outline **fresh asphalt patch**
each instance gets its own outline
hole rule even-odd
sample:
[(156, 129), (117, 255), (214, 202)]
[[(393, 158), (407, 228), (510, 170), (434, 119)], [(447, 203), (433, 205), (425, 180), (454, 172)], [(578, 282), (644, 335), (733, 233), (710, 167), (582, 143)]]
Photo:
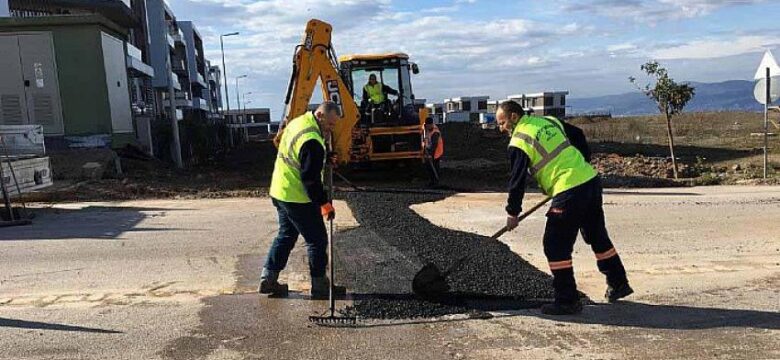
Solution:
[[(416, 213), (409, 207), (414, 204), (442, 200), (445, 194), (373, 193), (354, 192), (342, 194), (361, 227), (336, 233), (337, 281), (348, 288), (353, 295), (353, 305), (341, 310), (344, 314), (370, 319), (402, 319), (436, 317), (452, 314), (466, 314), (483, 318), (487, 312), (536, 307), (552, 299), (552, 278), (527, 262), (500, 241), (476, 234), (438, 227)], [(449, 269), (454, 266), (447, 278), (451, 292), (434, 302), (421, 299), (413, 294), (411, 285), (414, 275), (427, 263), (433, 263), (441, 269)]]

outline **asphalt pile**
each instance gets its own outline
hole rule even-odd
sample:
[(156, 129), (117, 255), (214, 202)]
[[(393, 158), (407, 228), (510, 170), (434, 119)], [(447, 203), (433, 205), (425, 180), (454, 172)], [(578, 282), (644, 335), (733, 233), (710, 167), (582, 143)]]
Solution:
[[(551, 277), (534, 267), (511, 251), (507, 245), (485, 236), (437, 227), (409, 208), (412, 204), (441, 200), (445, 195), (432, 194), (357, 193), (345, 193), (344, 197), (361, 226), (338, 234), (336, 241), (339, 277), (356, 294), (354, 305), (343, 311), (365, 318), (400, 319), (426, 317), (465, 313), (477, 314), (488, 310), (511, 309), (535, 307), (552, 299)], [(414, 274), (430, 261), (445, 271), (452, 269), (448, 279), (451, 291), (446, 298), (436, 303), (420, 299), (413, 295), (411, 285)], [(458, 261), (467, 256), (468, 260)]]

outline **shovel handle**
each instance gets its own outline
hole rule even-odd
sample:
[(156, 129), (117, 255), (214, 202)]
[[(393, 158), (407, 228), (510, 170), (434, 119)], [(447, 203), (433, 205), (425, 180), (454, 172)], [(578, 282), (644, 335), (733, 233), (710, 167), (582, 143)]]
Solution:
[[(553, 198), (551, 197), (547, 197), (535, 205), (531, 208), (526, 211), (519, 216), (518, 217), (518, 221), (522, 221), (537, 210), (543, 206)], [(507, 227), (505, 226), (498, 231), (490, 238), (497, 239), (508, 231)]]

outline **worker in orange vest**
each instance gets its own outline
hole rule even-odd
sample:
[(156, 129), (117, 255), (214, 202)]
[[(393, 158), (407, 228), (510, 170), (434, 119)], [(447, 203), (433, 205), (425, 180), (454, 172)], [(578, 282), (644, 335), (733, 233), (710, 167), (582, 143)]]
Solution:
[(440, 168), (440, 161), (444, 151), (444, 142), (437, 126), (433, 122), (433, 118), (429, 117), (425, 119), (425, 136), (423, 144), (424, 146), (424, 151), (430, 175), (430, 181), (428, 185), (430, 187), (436, 186), (439, 182)]

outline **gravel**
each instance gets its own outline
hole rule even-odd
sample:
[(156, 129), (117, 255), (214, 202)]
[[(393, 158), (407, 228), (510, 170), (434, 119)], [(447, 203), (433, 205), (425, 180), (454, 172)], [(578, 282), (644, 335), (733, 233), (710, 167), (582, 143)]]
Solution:
[[(398, 319), (428, 317), (493, 310), (535, 307), (552, 298), (551, 277), (528, 263), (499, 241), (475, 234), (437, 227), (410, 209), (411, 204), (441, 200), (446, 195), (438, 194), (351, 193), (343, 194), (361, 227), (337, 234), (338, 281), (345, 283), (352, 292), (356, 293), (354, 305), (343, 312), (365, 318)], [(465, 256), (471, 256), (448, 275), (451, 292), (447, 298), (436, 304), (412, 296), (411, 281), (415, 273), (430, 261), (445, 271)]]

